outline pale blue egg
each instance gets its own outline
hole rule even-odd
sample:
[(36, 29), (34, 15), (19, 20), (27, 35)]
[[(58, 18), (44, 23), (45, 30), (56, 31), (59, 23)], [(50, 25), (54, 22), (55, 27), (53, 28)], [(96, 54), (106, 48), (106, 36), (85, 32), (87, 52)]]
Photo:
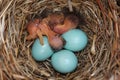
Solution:
[(85, 32), (79, 29), (74, 29), (70, 30), (62, 35), (62, 36), (66, 42), (65, 46), (63, 47), (66, 49), (74, 51), (79, 51), (83, 50), (86, 46), (88, 41), (88, 38)]
[(72, 51), (66, 50), (61, 50), (57, 52), (52, 55), (51, 59), (51, 63), (54, 69), (59, 72), (62, 73), (69, 73), (73, 71), (77, 68), (78, 60), (76, 56)]
[(48, 42), (47, 36), (46, 38), (45, 36), (43, 37), (44, 45), (42, 45), (40, 44), (40, 40), (38, 39), (35, 40), (32, 46), (32, 54), (33, 58), (37, 61), (43, 61), (49, 58), (53, 53), (53, 51)]

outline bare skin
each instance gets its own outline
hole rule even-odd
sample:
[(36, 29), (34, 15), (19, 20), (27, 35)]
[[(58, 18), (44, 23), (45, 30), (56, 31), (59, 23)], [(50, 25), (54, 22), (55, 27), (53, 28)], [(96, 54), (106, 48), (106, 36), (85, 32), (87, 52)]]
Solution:
[(44, 35), (48, 37), (48, 41), (50, 45), (53, 49), (58, 50), (62, 48), (63, 46), (63, 39), (56, 33), (52, 31), (50, 27), (46, 24), (47, 20), (43, 19), (42, 21), (38, 19), (36, 19), (34, 20), (29, 22), (27, 26), (27, 30), (29, 34), (26, 39), (29, 40), (35, 39), (35, 38), (39, 37), (40, 38), (40, 42), (43, 46), (44, 43), (42, 37)]
[(64, 24), (59, 24), (54, 27), (53, 31), (54, 31), (59, 34), (62, 34), (68, 31), (68, 30), (76, 28), (78, 25), (79, 21), (77, 17), (78, 16), (73, 15), (69, 15), (65, 17)]

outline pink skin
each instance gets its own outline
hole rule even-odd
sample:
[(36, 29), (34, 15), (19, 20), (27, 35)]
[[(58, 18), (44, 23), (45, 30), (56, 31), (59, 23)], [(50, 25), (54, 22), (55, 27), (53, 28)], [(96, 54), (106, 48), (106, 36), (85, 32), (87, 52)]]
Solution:
[(29, 34), (26, 39), (29, 40), (31, 40), (37, 38), (39, 35), (38, 34), (47, 36), (48, 37), (48, 41), (51, 47), (56, 50), (62, 49), (63, 45), (63, 40), (60, 36), (59, 37), (57, 33), (53, 32), (50, 28), (46, 23), (47, 22), (44, 18), (42, 21), (38, 19), (36, 19), (34, 20), (29, 22), (27, 26), (27, 30)]
[(49, 25), (51, 29), (55, 28), (53, 27), (59, 24), (63, 24), (64, 20), (64, 16), (63, 13), (53, 13), (49, 15), (48, 15), (47, 19), (48, 21), (48, 25)]
[(49, 26), (47, 26), (44, 22), (40, 24), (39, 27), (43, 34), (44, 36), (45, 34), (48, 38), (49, 43), (52, 48), (56, 50), (58, 50), (62, 49), (63, 45), (63, 39), (56, 33), (51, 30)]
[(26, 38), (26, 40), (30, 40), (34, 39), (38, 37), (37, 32), (39, 30), (38, 26), (40, 22), (40, 19), (34, 19), (34, 20), (29, 22), (27, 25), (27, 30), (29, 34)]
[(77, 17), (78, 16), (73, 15), (70, 15), (66, 16), (66, 17), (64, 21), (64, 24), (59, 24), (54, 27), (53, 31), (54, 31), (59, 34), (62, 34), (68, 31), (68, 30), (76, 28), (78, 25), (79, 21)]

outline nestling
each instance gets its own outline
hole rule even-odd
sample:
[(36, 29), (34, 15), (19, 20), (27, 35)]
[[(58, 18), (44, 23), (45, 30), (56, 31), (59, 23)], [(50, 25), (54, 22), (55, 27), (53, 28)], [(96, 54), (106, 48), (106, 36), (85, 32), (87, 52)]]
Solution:
[(51, 47), (56, 50), (59, 50), (63, 48), (63, 39), (59, 36), (60, 35), (52, 31), (48, 25), (46, 23), (42, 22), (43, 23), (39, 24), (39, 27), (43, 35), (47, 36), (48, 37), (48, 41)]
[(39, 30), (38, 25), (40, 24), (41, 20), (39, 19), (35, 19), (33, 20), (29, 22), (28, 22), (27, 26), (27, 30), (29, 34), (26, 38), (26, 40), (30, 40), (34, 39), (38, 37), (37, 32)]
[(50, 14), (46, 17), (48, 18), (45, 18), (46, 22), (51, 29), (53, 29), (56, 25), (60, 24), (61, 26), (64, 22), (64, 14), (60, 12), (58, 13), (59, 12), (55, 12)]
[(59, 24), (55, 26), (54, 25), (53, 31), (54, 31), (59, 34), (62, 34), (66, 32), (71, 29), (73, 29), (77, 27), (79, 23), (79, 20), (77, 16), (72, 14), (70, 14), (66, 16), (64, 22), (64, 24)]

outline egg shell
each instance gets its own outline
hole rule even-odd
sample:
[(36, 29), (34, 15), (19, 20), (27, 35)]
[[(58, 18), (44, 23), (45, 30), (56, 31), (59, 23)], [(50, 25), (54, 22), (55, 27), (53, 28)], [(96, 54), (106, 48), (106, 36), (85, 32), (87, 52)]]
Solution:
[(44, 45), (42, 45), (40, 44), (40, 40), (37, 38), (34, 42), (32, 46), (32, 54), (33, 58), (37, 61), (43, 61), (49, 58), (53, 53), (53, 51), (48, 42), (47, 36), (46, 38), (45, 36), (43, 37)]
[(68, 73), (69, 73), (73, 71), (77, 68), (78, 60), (76, 56), (72, 51), (66, 50), (61, 50), (57, 52), (52, 55), (51, 59), (51, 63), (54, 69), (59, 72), (61, 73), (65, 73), (63, 74)]
[(75, 51), (80, 51), (84, 49), (86, 47), (88, 40), (87, 36), (85, 32), (79, 29), (74, 29), (70, 30), (66, 32), (62, 35), (63, 39), (67, 42), (66, 43), (64, 47), (64, 48), (69, 50), (73, 51), (77, 52)]

